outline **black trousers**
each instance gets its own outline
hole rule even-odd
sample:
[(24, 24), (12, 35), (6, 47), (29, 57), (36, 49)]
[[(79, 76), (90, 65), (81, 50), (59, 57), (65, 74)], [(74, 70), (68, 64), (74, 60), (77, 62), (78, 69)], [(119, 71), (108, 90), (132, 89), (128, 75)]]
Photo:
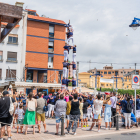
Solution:
[(113, 119), (112, 117), (111, 120), (113, 125), (113, 121), (114, 123), (114, 127), (116, 127), (116, 117), (114, 117), (116, 114), (116, 108), (111, 108), (112, 114)]

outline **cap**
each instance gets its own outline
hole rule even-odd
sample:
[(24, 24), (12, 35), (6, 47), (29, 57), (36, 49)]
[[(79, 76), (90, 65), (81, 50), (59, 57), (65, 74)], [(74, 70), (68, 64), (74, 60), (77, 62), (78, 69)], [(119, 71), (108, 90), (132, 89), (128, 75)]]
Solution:
[(8, 91), (4, 91), (3, 94), (4, 95), (10, 94), (9, 93)]

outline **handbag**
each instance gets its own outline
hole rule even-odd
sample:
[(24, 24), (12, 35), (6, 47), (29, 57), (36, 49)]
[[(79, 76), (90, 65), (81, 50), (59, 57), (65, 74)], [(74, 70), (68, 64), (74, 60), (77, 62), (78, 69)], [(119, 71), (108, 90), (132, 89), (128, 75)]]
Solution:
[(28, 111), (35, 111), (35, 101), (28, 101)]
[(11, 97), (10, 98), (10, 105), (9, 112), (11, 116), (13, 115), (14, 111), (14, 107)]
[(48, 110), (48, 106), (44, 106), (43, 109), (44, 112), (47, 112)]

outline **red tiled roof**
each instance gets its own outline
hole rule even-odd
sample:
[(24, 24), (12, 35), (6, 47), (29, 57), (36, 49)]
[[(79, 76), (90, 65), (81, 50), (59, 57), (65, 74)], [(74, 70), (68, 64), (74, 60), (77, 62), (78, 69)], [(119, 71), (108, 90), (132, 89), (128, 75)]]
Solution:
[(30, 15), (28, 15), (28, 18), (36, 19), (39, 20), (53, 22), (62, 24), (66, 24), (64, 21), (55, 19), (48, 18), (36, 16)]
[(29, 11), (36, 12), (36, 10), (26, 9), (25, 10)]

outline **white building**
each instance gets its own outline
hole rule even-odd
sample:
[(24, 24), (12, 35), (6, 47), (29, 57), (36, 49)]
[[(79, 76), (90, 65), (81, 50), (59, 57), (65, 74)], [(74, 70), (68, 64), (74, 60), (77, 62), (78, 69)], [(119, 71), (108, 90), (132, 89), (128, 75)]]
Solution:
[[(26, 45), (26, 41), (27, 23), (27, 12), (25, 11), (23, 11), (22, 18), (19, 23), (9, 34), (0, 45), (0, 91), (2, 91), (4, 87), (4, 86), (9, 85), (9, 81), (15, 81), (19, 82), (20, 81), (24, 81), (24, 75), (25, 61)], [(3, 26), (5, 26), (5, 23), (2, 23)]]

